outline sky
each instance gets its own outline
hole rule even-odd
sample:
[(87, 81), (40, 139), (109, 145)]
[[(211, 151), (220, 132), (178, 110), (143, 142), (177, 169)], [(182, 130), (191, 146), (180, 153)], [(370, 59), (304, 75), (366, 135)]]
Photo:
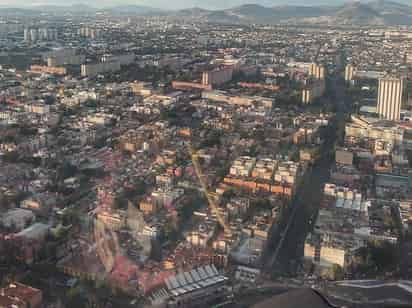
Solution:
[[(344, 0), (86, 0), (30, 0), (0, 0), (0, 6), (17, 7), (25, 7), (39, 5), (61, 5), (86, 4), (91, 6), (102, 7), (112, 6), (124, 4), (130, 4), (150, 6), (152, 7), (168, 9), (177, 9), (195, 7), (199, 7), (211, 9), (220, 9), (232, 7), (242, 4), (249, 3), (255, 3), (267, 6), (283, 5), (287, 4), (292, 5), (331, 5), (347, 3), (352, 1)], [(412, 0), (393, 0), (400, 3), (412, 4)], [(365, 0), (362, 2), (367, 2), (370, 0)]]

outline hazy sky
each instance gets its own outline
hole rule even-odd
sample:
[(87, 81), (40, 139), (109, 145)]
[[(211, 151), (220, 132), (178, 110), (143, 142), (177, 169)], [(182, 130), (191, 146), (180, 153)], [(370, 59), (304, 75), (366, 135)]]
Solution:
[[(197, 6), (204, 8), (226, 8), (235, 6), (240, 4), (251, 3), (256, 3), (268, 6), (291, 4), (310, 5), (323, 4), (327, 4), (331, 5), (336, 4), (341, 4), (352, 1), (338, 0), (87, 0), (89, 1), (81, 0), (4, 0), (0, 0), (0, 6), (12, 6), (16, 7), (21, 6), (40, 5), (44, 4), (61, 5), (69, 5), (79, 3), (99, 7), (106, 6), (110, 6), (122, 4), (130, 4), (143, 5), (160, 8), (175, 9), (185, 8)], [(412, 4), (412, 0), (397, 0), (398, 3)], [(363, 2), (368, 2), (368, 0), (364, 0)]]

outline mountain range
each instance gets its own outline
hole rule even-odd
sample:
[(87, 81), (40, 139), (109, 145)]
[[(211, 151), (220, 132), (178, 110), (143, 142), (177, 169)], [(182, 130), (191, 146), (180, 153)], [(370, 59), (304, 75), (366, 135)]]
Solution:
[(342, 24), (351, 25), (412, 25), (412, 6), (386, 0), (378, 0), (366, 3), (356, 2), (348, 3), (342, 6), (284, 6), (266, 7), (254, 4), (244, 5), (229, 9), (217, 11), (207, 10), (197, 8), (180, 11), (174, 14), (181, 17), (192, 18), (200, 20), (206, 20), (211, 22), (230, 23), (256, 23), (273, 24), (287, 22), (312, 23), (324, 23), (338, 25)]
[(300, 23), (346, 25), (412, 25), (412, 5), (401, 4), (393, 1), (385, 0), (375, 0), (367, 3), (361, 2), (353, 2), (338, 6), (292, 6), (292, 5), (268, 7), (256, 4), (247, 4), (224, 10), (209, 10), (201, 8), (195, 8), (173, 11), (137, 5), (123, 5), (102, 9), (93, 8), (86, 5), (58, 6), (36, 6), (29, 9), (20, 9), (0, 8), (0, 15), (14, 15), (18, 14), (35, 15), (40, 12), (51, 13), (66, 13), (93, 14), (97, 12), (104, 12), (116, 15), (136, 15), (145, 16), (160, 15), (189, 20), (199, 20), (220, 23), (243, 24), (253, 23), (272, 24), (283, 23), (287, 22)]

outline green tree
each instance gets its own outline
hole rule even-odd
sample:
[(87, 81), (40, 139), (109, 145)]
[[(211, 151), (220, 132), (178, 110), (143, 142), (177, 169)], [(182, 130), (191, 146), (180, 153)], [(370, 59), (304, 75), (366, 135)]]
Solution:
[(3, 156), (3, 160), (4, 162), (13, 163), (17, 163), (19, 159), (19, 154), (15, 151), (9, 151), (11, 152), (6, 152)]
[(344, 277), (344, 272), (343, 268), (339, 265), (337, 264), (333, 264), (331, 268), (328, 271), (327, 275), (329, 279), (334, 280), (342, 280)]

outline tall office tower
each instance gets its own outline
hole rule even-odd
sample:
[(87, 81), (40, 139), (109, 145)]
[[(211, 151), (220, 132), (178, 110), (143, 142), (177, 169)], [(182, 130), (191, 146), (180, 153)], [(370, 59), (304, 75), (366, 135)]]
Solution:
[(28, 42), (29, 40), (30, 42), (30, 30), (26, 28), (25, 30), (24, 28), (24, 41)]
[(345, 69), (345, 81), (347, 81), (348, 82), (353, 80), (354, 71), (354, 67), (350, 64), (348, 64)]
[(407, 52), (406, 56), (406, 60), (407, 64), (412, 64), (412, 46), (408, 52)]
[(377, 109), (379, 114), (381, 118), (389, 120), (397, 121), (400, 119), (401, 103), (402, 105), (403, 87), (404, 83), (402, 78), (386, 77), (379, 79), (378, 102)]
[(318, 65), (315, 63), (311, 63), (309, 67), (309, 75), (310, 77), (314, 77), (316, 79), (321, 80), (325, 79), (325, 70), (324, 66), (320, 65)]
[(315, 63), (311, 63), (309, 67), (309, 75), (311, 76), (315, 75), (317, 65)]

